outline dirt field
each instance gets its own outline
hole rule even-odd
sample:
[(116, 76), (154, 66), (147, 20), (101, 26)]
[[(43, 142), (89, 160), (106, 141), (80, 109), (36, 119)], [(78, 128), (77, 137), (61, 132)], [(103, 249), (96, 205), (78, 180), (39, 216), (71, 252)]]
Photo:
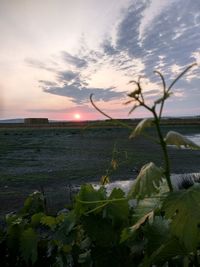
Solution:
[[(69, 192), (72, 185), (78, 185), (88, 182), (98, 182), (102, 175), (106, 174), (107, 170), (111, 171), (110, 164), (113, 157), (119, 164), (118, 169), (114, 172), (109, 173), (112, 181), (124, 179), (134, 179), (141, 166), (150, 161), (154, 161), (157, 165), (162, 165), (162, 155), (159, 146), (143, 138), (138, 138), (134, 140), (129, 140), (128, 137), (130, 132), (126, 129), (110, 127), (106, 128), (100, 127), (87, 130), (63, 128), (51, 128), (47, 129), (39, 128), (30, 128), (24, 129), (18, 128), (0, 129), (0, 214), (19, 208), (27, 195), (35, 190), (43, 190), (48, 197), (48, 204), (50, 209), (62, 208), (65, 203), (69, 202)], [(200, 151), (180, 150), (169, 147), (169, 152), (171, 164), (171, 169), (173, 173), (183, 173), (200, 172)], [(187, 135), (200, 133), (200, 125), (184, 125), (174, 126), (163, 126), (163, 131), (166, 132), (171, 129)], [(155, 135), (152, 129), (148, 133)]]

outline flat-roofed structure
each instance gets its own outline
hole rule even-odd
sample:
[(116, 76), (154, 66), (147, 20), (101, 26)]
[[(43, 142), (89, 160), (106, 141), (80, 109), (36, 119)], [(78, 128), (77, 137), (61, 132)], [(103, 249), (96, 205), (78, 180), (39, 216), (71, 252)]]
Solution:
[(24, 120), (24, 124), (29, 124), (27, 125), (33, 124), (35, 125), (38, 124), (36, 125), (41, 124), (48, 124), (49, 122), (48, 118), (25, 118)]

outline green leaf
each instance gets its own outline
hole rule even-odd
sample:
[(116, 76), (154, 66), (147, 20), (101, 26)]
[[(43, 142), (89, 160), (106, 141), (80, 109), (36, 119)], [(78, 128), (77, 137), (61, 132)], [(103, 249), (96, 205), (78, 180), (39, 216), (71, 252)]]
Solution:
[(43, 216), (45, 216), (44, 213), (41, 212), (39, 213), (34, 214), (31, 218), (31, 225), (36, 227), (37, 226), (39, 225)]
[(109, 200), (115, 200), (119, 199), (121, 201), (113, 202), (109, 202), (107, 206), (103, 209), (103, 217), (109, 218), (111, 219), (113, 223), (121, 223), (126, 224), (127, 220), (128, 222), (129, 210), (129, 206), (127, 198), (125, 198), (125, 194), (122, 190), (118, 188), (114, 188), (111, 193), (108, 199)]
[(155, 212), (155, 210), (157, 210), (160, 205), (160, 198), (152, 198), (150, 199), (146, 199), (140, 200), (136, 207), (134, 209), (132, 217), (133, 225), (130, 227), (126, 228), (122, 231), (121, 238), (120, 242), (123, 242), (129, 239), (133, 239), (135, 235), (137, 230), (142, 226), (149, 220), (152, 220)]
[(166, 136), (165, 139), (166, 144), (169, 145), (175, 145), (180, 148), (182, 146), (189, 148), (196, 149), (200, 149), (200, 146), (199, 146), (192, 141), (188, 138), (184, 136), (177, 132), (173, 131), (169, 131)]
[(136, 179), (133, 185), (128, 194), (128, 197), (131, 198), (143, 199), (146, 197), (154, 195), (159, 192), (159, 187), (163, 182), (163, 169), (158, 167), (152, 162), (150, 162), (142, 167), (139, 174)]
[(200, 185), (193, 185), (190, 189), (186, 190), (182, 190), (177, 192), (171, 193), (169, 195), (165, 200), (162, 208), (165, 213), (166, 218), (171, 219), (171, 232), (180, 239), (180, 240), (185, 246), (189, 252), (194, 251), (200, 243)]
[(47, 226), (52, 229), (54, 229), (56, 227), (57, 223), (56, 218), (51, 216), (45, 216), (47, 215), (43, 216), (41, 219), (41, 222), (42, 224)]
[(27, 228), (22, 234), (20, 240), (20, 248), (22, 256), (26, 263), (28, 264), (29, 260), (34, 264), (36, 262), (37, 258), (37, 249), (38, 239), (37, 235), (33, 229), (31, 228)]
[[(79, 214), (79, 216), (86, 213), (87, 211), (92, 210), (102, 205), (102, 203), (101, 201), (106, 199), (106, 191), (104, 187), (100, 187), (100, 189), (96, 190), (95, 190), (91, 184), (86, 184), (82, 186), (81, 189), (76, 197), (75, 207), (75, 211), (78, 216)], [(101, 210), (97, 210), (98, 213)]]
[(133, 220), (134, 224), (135, 223), (148, 213), (152, 211), (154, 211), (160, 208), (162, 201), (161, 203), (161, 198), (157, 197), (156, 198), (152, 197), (153, 198), (149, 198), (141, 200), (140, 200), (136, 207), (134, 208), (134, 212), (132, 216)]
[[(185, 256), (186, 254), (186, 252), (184, 248), (179, 242), (176, 238), (170, 238), (168, 241), (161, 244), (159, 248), (154, 251), (151, 255), (152, 256), (146, 255), (144, 259), (144, 260), (140, 266), (141, 267), (151, 267), (153, 263), (154, 264), (159, 264), (154, 266), (165, 266), (164, 263), (176, 257), (177, 256)], [(171, 266), (171, 265), (166, 264), (168, 265), (166, 266)], [(177, 266), (178, 265), (174, 265), (172, 266)]]
[(16, 223), (11, 224), (13, 225), (8, 226), (7, 235), (8, 235), (7, 240), (7, 244), (9, 249), (11, 249), (11, 251), (18, 251), (19, 247), (19, 242), (21, 234), (23, 230), (24, 226), (21, 220), (16, 220)]
[(117, 242), (121, 232), (118, 231), (121, 229), (115, 229), (112, 224), (110, 220), (108, 218), (104, 218), (99, 214), (96, 215), (92, 213), (88, 216), (83, 216), (81, 219), (82, 224), (85, 232), (90, 239), (90, 240), (96, 244), (96, 246), (106, 247), (113, 246), (113, 244)]
[(143, 230), (146, 241), (147, 240), (146, 248), (146, 252), (149, 256), (150, 255), (163, 244), (167, 242), (171, 236), (169, 226), (169, 221), (165, 219), (160, 216), (155, 216), (152, 222), (147, 223), (144, 228)]
[(133, 237), (135, 235), (135, 231), (139, 229), (147, 220), (152, 220), (157, 210), (160, 210), (161, 202), (162, 204), (161, 198), (157, 197), (155, 198), (151, 198), (140, 200), (136, 207), (134, 209), (132, 217), (133, 226), (124, 229), (121, 236), (121, 242)]
[(129, 137), (130, 139), (140, 135), (145, 129), (152, 126), (153, 120), (154, 119), (146, 118), (148, 119), (144, 119), (138, 124)]
[(28, 198), (25, 201), (23, 209), (19, 212), (22, 214), (24, 214), (28, 213), (29, 215), (33, 215), (35, 213), (43, 212), (44, 210), (44, 198), (43, 194), (37, 191), (33, 192), (35, 193), (30, 194)]
[(74, 211), (71, 211), (66, 215), (63, 221), (59, 226), (57, 230), (54, 234), (54, 239), (59, 240), (64, 244), (69, 243), (70, 243), (71, 240), (68, 240), (71, 238), (68, 238), (70, 233), (71, 233), (73, 229), (76, 224), (76, 217)]

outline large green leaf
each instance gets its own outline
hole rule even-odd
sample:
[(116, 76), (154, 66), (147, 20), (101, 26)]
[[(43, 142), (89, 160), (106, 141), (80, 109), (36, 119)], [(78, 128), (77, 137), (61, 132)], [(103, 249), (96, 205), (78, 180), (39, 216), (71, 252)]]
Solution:
[(116, 227), (113, 227), (111, 220), (104, 218), (99, 214), (96, 215), (92, 213), (93, 214), (89, 214), (89, 216), (83, 216), (81, 219), (84, 231), (91, 240), (93, 243), (94, 241), (97, 246), (110, 247), (119, 240), (120, 234)]
[(171, 219), (171, 232), (180, 239), (180, 240), (185, 246), (189, 252), (195, 250), (200, 243), (200, 185), (193, 185), (190, 189), (178, 191), (179, 192), (170, 193), (168, 197), (165, 200), (162, 208), (165, 213), (166, 218)]
[[(180, 244), (178, 239), (174, 238), (168, 238), (170, 239), (165, 242), (164, 242), (149, 256), (150, 255), (145, 255), (145, 257), (143, 261), (140, 266), (141, 267), (151, 267), (153, 263), (154, 264), (157, 264), (152, 266), (171, 266), (167, 262), (170, 261), (178, 256), (185, 256), (186, 254), (186, 252), (183, 246)], [(163, 263), (167, 263), (167, 264), (166, 265)], [(177, 266), (178, 265), (173, 265), (173, 266)]]
[(36, 262), (37, 258), (37, 247), (38, 239), (37, 235), (33, 229), (31, 228), (25, 229), (21, 236), (20, 241), (20, 248), (23, 259), (28, 263), (30, 259), (33, 265)]
[(143, 229), (144, 234), (146, 241), (146, 254), (149, 255), (150, 255), (163, 244), (167, 241), (169, 240), (170, 236), (169, 222), (170, 221), (166, 220), (160, 216), (155, 216), (152, 222), (148, 222)]
[(133, 185), (128, 194), (129, 197), (140, 199), (144, 199), (146, 197), (154, 195), (159, 192), (159, 188), (160, 186), (163, 182), (163, 169), (158, 167), (152, 162), (149, 163), (143, 166)]
[[(81, 215), (86, 213), (87, 211), (92, 210), (102, 205), (102, 201), (106, 199), (106, 191), (104, 187), (100, 187), (100, 189), (98, 190), (94, 189), (94, 187), (90, 184), (86, 184), (82, 186), (81, 189), (76, 197), (75, 209), (75, 213), (78, 215)], [(97, 213), (99, 211), (101, 211), (97, 209)]]
[(132, 217), (133, 221), (133, 223), (137, 223), (141, 218), (147, 214), (152, 211), (154, 211), (160, 208), (162, 202), (160, 197), (151, 197), (153, 198), (148, 198), (141, 200), (137, 203), (137, 205), (134, 209)]
[(55, 240), (59, 240), (60, 241), (64, 244), (74, 243), (72, 242), (70, 233), (71, 234), (76, 223), (76, 217), (74, 211), (71, 211), (67, 214), (66, 214), (62, 222), (58, 227), (57, 231), (53, 234)]
[(162, 203), (161, 198), (157, 197), (153, 198), (150, 198), (141, 200), (138, 202), (136, 207), (134, 208), (132, 216), (132, 221), (133, 225), (130, 227), (124, 229), (121, 236), (121, 242), (123, 242), (128, 239), (132, 238), (135, 234), (136, 231), (144, 225), (147, 221), (152, 221), (153, 223), (154, 214), (155, 216), (156, 211), (160, 209), (161, 203)]
[[(103, 210), (103, 217), (108, 218), (110, 218), (113, 222), (114, 223), (120, 223), (126, 224), (129, 214), (129, 207), (128, 200), (129, 199), (125, 198), (125, 194), (122, 190), (118, 188), (114, 188), (109, 197), (108, 200), (114, 200), (113, 202), (109, 202)], [(117, 201), (118, 200), (120, 201)]]

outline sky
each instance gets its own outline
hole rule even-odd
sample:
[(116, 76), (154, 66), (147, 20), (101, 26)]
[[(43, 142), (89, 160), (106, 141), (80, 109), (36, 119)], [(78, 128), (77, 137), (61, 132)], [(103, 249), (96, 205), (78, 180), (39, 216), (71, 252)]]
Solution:
[(164, 114), (166, 116), (187, 116), (200, 115), (200, 0), (194, 0), (64, 0), (0, 0), (0, 119), (5, 119), (35, 117), (47, 117), (53, 120), (71, 120), (78, 119), (85, 120), (106, 119), (95, 110), (90, 103), (89, 96), (93, 92), (95, 103), (105, 112), (115, 118), (134, 118), (151, 116), (148, 112), (141, 108), (128, 115), (131, 106), (123, 105), (130, 98), (126, 95), (135, 89), (129, 80), (136, 80), (140, 77), (146, 101), (150, 103), (161, 95), (162, 87), (159, 78), (153, 71), (158, 70), (162, 72), (168, 85), (186, 66), (197, 61), (197, 66), (190, 71), (174, 86), (173, 94), (166, 104)]

